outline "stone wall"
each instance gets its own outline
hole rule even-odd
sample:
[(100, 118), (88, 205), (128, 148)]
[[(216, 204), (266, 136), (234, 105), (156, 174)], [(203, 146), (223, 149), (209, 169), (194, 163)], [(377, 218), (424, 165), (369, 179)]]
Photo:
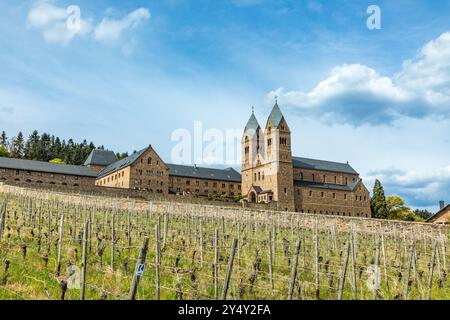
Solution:
[(169, 192), (173, 194), (180, 194), (219, 195), (226, 195), (230, 197), (233, 197), (241, 194), (241, 182), (233, 182), (218, 180), (208, 179), (204, 179), (185, 177), (173, 176), (169, 176)]
[(76, 187), (74, 188), (89, 188), (94, 187), (95, 183), (95, 177), (90, 177), (69, 175), (63, 174), (40, 172), (21, 170), (12, 169), (0, 168), (0, 182), (15, 182), (22, 183), (30, 185), (47, 186)]

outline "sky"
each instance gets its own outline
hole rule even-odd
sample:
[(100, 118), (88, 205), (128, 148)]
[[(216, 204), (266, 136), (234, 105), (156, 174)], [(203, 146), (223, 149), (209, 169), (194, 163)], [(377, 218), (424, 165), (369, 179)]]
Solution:
[[(381, 179), (387, 195), (400, 195), (410, 206), (436, 211), (439, 199), (450, 203), (450, 18), (450, 1), (404, 0), (388, 1), (250, 0), (137, 0), (105, 1), (50, 0), (46, 1), (0, 1), (0, 128), (13, 137), (20, 129), (27, 136), (35, 129), (65, 138), (84, 139), (118, 152), (132, 152), (151, 144), (166, 162), (179, 162), (174, 155), (180, 133), (196, 136), (195, 128), (200, 124), (203, 130), (203, 147), (208, 145), (208, 136), (234, 130), (236, 147), (253, 107), (260, 124), (264, 126), (276, 96), (291, 129), (294, 155), (350, 163), (361, 175), (368, 189), (372, 189), (375, 178)], [(380, 10), (381, 29), (368, 29), (367, 22), (373, 12), (367, 12), (369, 5), (377, 5)], [(193, 156), (197, 147), (193, 141), (191, 156), (183, 158), (186, 163), (202, 163)], [(219, 157), (213, 157), (212, 166), (229, 166)], [(71, 20), (74, 16), (79, 7), (80, 20)], [(239, 160), (232, 165), (239, 170)]]

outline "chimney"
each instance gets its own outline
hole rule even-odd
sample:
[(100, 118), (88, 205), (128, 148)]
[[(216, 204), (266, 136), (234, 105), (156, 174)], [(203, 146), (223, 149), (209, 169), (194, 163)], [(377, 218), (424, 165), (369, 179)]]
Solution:
[(444, 201), (440, 201), (439, 203), (440, 209), (441, 211), (445, 206), (445, 202)]

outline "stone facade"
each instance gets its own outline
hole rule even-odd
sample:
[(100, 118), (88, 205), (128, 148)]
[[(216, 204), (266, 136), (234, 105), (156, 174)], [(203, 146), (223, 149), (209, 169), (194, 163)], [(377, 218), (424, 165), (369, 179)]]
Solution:
[(150, 146), (127, 158), (118, 161), (105, 168), (100, 174), (95, 184), (98, 186), (130, 189), (141, 190), (145, 190), (152, 193), (168, 194), (169, 182), (169, 172), (168, 168), (153, 148)]
[(170, 175), (169, 178), (169, 192), (173, 194), (184, 195), (197, 195), (202, 196), (217, 195), (224, 195), (231, 198), (237, 196), (241, 194), (241, 186), (240, 182), (233, 182), (221, 180), (203, 179), (194, 178)]
[[(67, 186), (79, 188), (90, 187), (94, 186), (95, 182), (95, 174), (90, 175), (74, 174), (68, 174), (63, 171), (57, 172), (49, 172), (34, 170), (30, 170), (33, 168), (21, 169), (19, 167), (16, 169), (2, 167), (0, 164), (0, 182), (19, 182), (31, 185), (41, 186), (46, 185), (65, 187)], [(58, 164), (54, 164), (53, 166), (58, 166)]]
[(427, 222), (431, 223), (440, 224), (450, 224), (450, 205), (444, 206), (442, 202), (442, 204), (440, 209), (437, 213), (427, 220)]
[(267, 203), (276, 202), (279, 210), (345, 216), (371, 217), (370, 200), (369, 193), (356, 171), (347, 164), (311, 159), (293, 157), (291, 150), (291, 131), (277, 103), (276, 103), (267, 121), (264, 132), (261, 128), (253, 112), (244, 130), (242, 141), (242, 190), (246, 201), (254, 203)]

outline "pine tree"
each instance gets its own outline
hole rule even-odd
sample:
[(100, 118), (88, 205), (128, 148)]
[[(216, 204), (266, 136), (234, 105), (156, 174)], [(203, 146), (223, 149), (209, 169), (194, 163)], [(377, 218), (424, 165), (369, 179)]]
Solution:
[(11, 157), (14, 158), (19, 158), (19, 159), (23, 158), (24, 152), (24, 140), (22, 132), (20, 131), (17, 136), (18, 137), (13, 138), (10, 148)]
[(371, 200), (371, 207), (373, 215), (376, 218), (383, 219), (387, 219), (388, 217), (388, 212), (384, 189), (380, 181), (377, 179), (375, 182), (373, 190), (373, 196)]
[(8, 139), (6, 135), (5, 131), (2, 131), (2, 133), (0, 137), (0, 147), (2, 147), (6, 149), (8, 148)]
[(40, 138), (37, 130), (34, 130), (30, 136), (29, 137), (25, 145), (24, 152), (24, 158), (26, 159), (33, 160), (37, 160), (37, 148), (39, 141)]

